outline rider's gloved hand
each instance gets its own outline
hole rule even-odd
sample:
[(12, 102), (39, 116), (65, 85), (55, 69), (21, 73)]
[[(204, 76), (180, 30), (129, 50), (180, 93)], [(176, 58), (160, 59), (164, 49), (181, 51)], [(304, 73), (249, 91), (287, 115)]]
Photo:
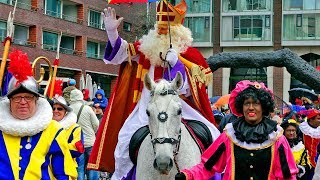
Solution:
[(173, 48), (169, 48), (171, 49), (168, 49), (166, 56), (166, 62), (167, 60), (171, 67), (172, 67), (177, 63), (178, 59), (178, 54)]
[(104, 20), (105, 29), (107, 33), (109, 41), (110, 41), (113, 47), (118, 37), (118, 31), (117, 29), (121, 22), (122, 22), (123, 18), (124, 17), (120, 17), (118, 20), (116, 17), (116, 13), (114, 8), (109, 7), (104, 9), (104, 13), (103, 11), (102, 13)]
[(175, 176), (175, 180), (186, 180), (186, 177), (184, 173), (180, 172), (179, 174), (178, 172)]

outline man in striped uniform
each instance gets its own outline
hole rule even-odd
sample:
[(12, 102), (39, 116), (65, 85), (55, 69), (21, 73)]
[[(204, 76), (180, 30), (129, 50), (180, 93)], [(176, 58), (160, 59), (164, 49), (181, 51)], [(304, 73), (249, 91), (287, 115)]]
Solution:
[[(7, 97), (0, 102), (0, 179), (12, 180), (15, 179), (41, 179), (45, 180), (50, 179), (49, 172), (51, 171), (49, 167), (52, 167), (52, 172), (55, 178), (61, 180), (75, 179), (77, 176), (76, 165), (72, 158), (68, 147), (67, 138), (65, 132), (58, 122), (52, 120), (52, 108), (48, 102), (38, 94), (36, 82), (34, 78), (30, 76), (26, 76), (22, 77), (11, 71), (15, 75), (10, 81)], [(19, 65), (21, 56), (27, 56), (19, 51), (16, 56), (11, 56), (11, 62), (17, 60), (13, 57), (19, 58)], [(30, 67), (25, 66), (26, 69)]]

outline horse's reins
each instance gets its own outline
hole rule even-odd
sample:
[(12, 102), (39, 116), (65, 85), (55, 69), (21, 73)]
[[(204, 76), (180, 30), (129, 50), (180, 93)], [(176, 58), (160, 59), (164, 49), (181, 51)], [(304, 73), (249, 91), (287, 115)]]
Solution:
[[(173, 138), (165, 138), (167, 137), (155, 138), (153, 140), (152, 135), (150, 131), (151, 142), (153, 146), (154, 154), (156, 153), (155, 150), (155, 145), (157, 144), (161, 144), (168, 143), (174, 145), (175, 145), (175, 149), (173, 150), (174, 162), (176, 166), (178, 172), (181, 172), (177, 163), (176, 156), (178, 155), (180, 146), (181, 138), (181, 128), (180, 128), (177, 139)], [(159, 112), (157, 117), (160, 122), (164, 122), (168, 119), (168, 115), (166, 112), (162, 111), (163, 112)], [(160, 95), (163, 96), (171, 94), (172, 95), (176, 95), (177, 93), (176, 91), (172, 90), (167, 90), (160, 92)], [(154, 92), (152, 91), (150, 92), (151, 96), (154, 96)], [(158, 110), (157, 103), (156, 105), (156, 106)], [(172, 98), (170, 101), (171, 102)]]

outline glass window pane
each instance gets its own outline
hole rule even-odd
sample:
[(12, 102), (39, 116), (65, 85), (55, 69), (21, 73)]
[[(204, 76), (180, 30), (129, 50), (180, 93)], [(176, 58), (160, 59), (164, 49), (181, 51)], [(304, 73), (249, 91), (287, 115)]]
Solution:
[(29, 44), (27, 43), (28, 39), (28, 27), (21, 26), (17, 25), (15, 25), (14, 34), (14, 38), (13, 40), (14, 44), (25, 45)]
[(99, 55), (99, 59), (103, 59), (105, 51), (105, 44), (100, 44)]
[(5, 22), (1, 22), (0, 20), (0, 39), (2, 43), (7, 34), (7, 29), (6, 31), (7, 26), (6, 28), (6, 23)]
[(61, 41), (60, 48), (60, 52), (66, 54), (73, 54), (74, 50), (74, 44), (75, 38), (73, 37), (66, 36), (62, 36)]
[(95, 11), (89, 10), (89, 26), (92, 27), (96, 28), (100, 28), (101, 24), (100, 23), (101, 13)]
[(210, 17), (187, 17), (187, 24), (192, 32), (194, 42), (211, 42), (210, 37), (210, 28), (211, 26), (210, 21)]
[(53, 0), (46, 0), (46, 14), (52, 16), (56, 17), (60, 17), (61, 11), (61, 1)]
[(188, 6), (187, 13), (210, 13), (211, 1), (212, 0), (187, 0), (186, 2)]
[(49, 32), (45, 32), (44, 30), (43, 35), (43, 49), (54, 51), (56, 51), (57, 47), (58, 34)]
[(87, 44), (87, 57), (94, 58), (98, 58), (98, 56), (99, 44), (95, 42), (92, 42), (88, 41)]
[(303, 0), (291, 0), (290, 3), (290, 9), (295, 9), (300, 10), (301, 9), (302, 11), (303, 7)]

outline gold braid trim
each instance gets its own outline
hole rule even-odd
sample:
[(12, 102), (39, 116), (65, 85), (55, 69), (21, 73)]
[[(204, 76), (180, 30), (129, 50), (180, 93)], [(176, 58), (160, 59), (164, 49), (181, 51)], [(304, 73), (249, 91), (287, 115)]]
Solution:
[(135, 56), (136, 54), (136, 52), (133, 44), (131, 43), (129, 43), (128, 46), (127, 51), (128, 57), (128, 61), (131, 67), (132, 63), (132, 56)]
[(191, 77), (195, 79), (195, 81), (199, 83), (199, 87), (200, 89), (203, 83), (206, 87), (207, 86), (213, 81), (213, 75), (210, 68), (206, 68), (206, 69), (201, 66), (197, 65), (198, 64), (193, 63), (179, 55), (179, 60), (190, 70), (191, 76)]

